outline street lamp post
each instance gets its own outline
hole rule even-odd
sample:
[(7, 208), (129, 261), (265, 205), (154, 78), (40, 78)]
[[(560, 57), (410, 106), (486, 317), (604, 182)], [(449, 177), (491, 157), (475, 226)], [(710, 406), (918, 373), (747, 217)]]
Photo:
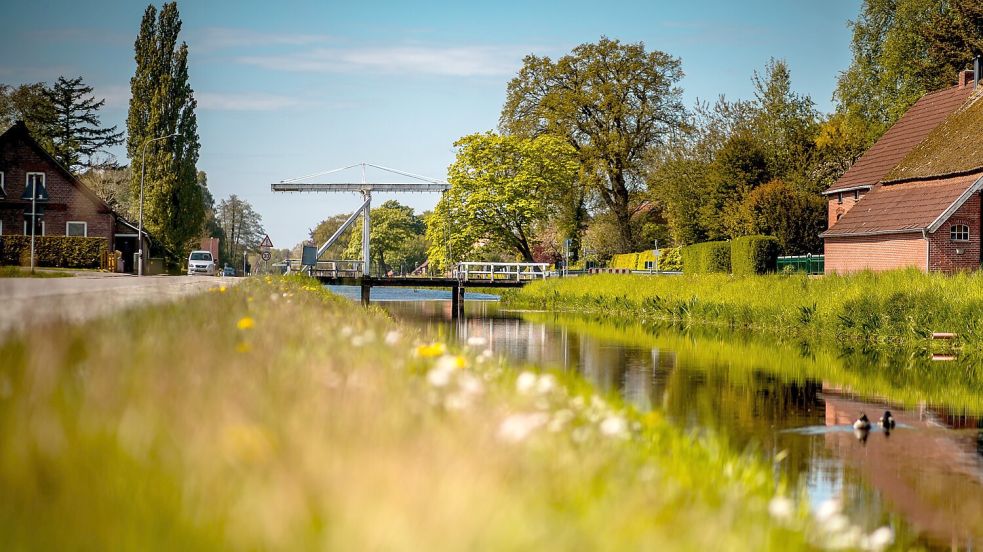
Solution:
[(140, 192), (139, 205), (138, 242), (138, 276), (142, 276), (144, 263), (143, 248), (143, 205), (144, 189), (145, 167), (145, 156), (146, 146), (153, 142), (173, 137), (179, 135), (176, 133), (149, 139), (145, 141), (141, 147), (141, 169)]

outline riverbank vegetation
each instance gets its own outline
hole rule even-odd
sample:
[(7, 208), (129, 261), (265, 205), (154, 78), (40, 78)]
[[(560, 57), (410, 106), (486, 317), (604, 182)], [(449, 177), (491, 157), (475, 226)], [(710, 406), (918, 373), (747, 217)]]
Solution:
[(0, 476), (0, 530), (9, 549), (64, 549), (83, 543), (94, 548), (175, 549), (325, 548), (330, 549), (688, 549), (705, 548), (790, 550), (847, 538), (854, 545), (886, 543), (884, 531), (867, 538), (838, 518), (835, 526), (810, 521), (796, 494), (758, 460), (730, 452), (711, 436), (683, 435), (657, 414), (642, 415), (598, 394), (579, 379), (507, 368), (474, 339), (462, 351), (404, 332), (379, 310), (366, 310), (326, 292), (310, 279), (256, 279), (172, 304), (132, 310), (82, 326), (54, 325), (0, 343)]
[(978, 318), (983, 309), (983, 275), (978, 273), (950, 276), (921, 273), (915, 269), (874, 274), (869, 272), (845, 276), (828, 275), (819, 279), (797, 275), (734, 276), (714, 274), (657, 277), (621, 275), (602, 275), (537, 282), (502, 296), (513, 307), (590, 313), (601, 312), (648, 321), (659, 321), (677, 324), (701, 324), (768, 333), (778, 336), (824, 339), (830, 343), (866, 345), (910, 344), (928, 346), (933, 332), (952, 332), (958, 334), (952, 345), (958, 348), (978, 350), (983, 346), (983, 326)]

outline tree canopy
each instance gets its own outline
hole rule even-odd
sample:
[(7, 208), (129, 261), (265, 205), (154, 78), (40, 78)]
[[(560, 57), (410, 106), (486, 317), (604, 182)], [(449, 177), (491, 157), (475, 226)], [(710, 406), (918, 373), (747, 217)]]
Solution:
[(262, 223), (262, 217), (255, 211), (250, 203), (234, 194), (221, 201), (216, 210), (216, 221), (224, 237), (220, 244), (220, 256), (223, 261), (234, 265), (241, 259), (244, 253), (256, 251), (265, 233)]
[[(615, 215), (623, 249), (630, 250), (637, 245), (631, 219), (642, 204), (644, 161), (651, 149), (665, 142), (679, 127), (685, 115), (677, 82), (683, 77), (680, 59), (660, 51), (647, 51), (642, 43), (627, 44), (603, 37), (596, 43), (583, 44), (554, 62), (549, 57), (527, 56), (517, 76), (508, 84), (506, 101), (500, 119), (500, 127), (505, 132), (521, 136), (537, 136), (546, 134), (562, 138), (577, 151), (579, 162), (578, 181), (601, 200), (602, 204)], [(574, 209), (574, 216), (583, 216), (583, 211)], [(580, 201), (586, 200), (586, 194), (581, 194)]]
[(82, 76), (70, 79), (60, 76), (50, 89), (45, 89), (44, 93), (51, 105), (51, 119), (48, 126), (53, 144), (53, 157), (72, 172), (77, 173), (94, 165), (94, 156), (107, 148), (123, 143), (123, 132), (116, 132), (116, 126), (105, 128), (101, 127), (98, 111), (105, 104), (105, 100), (97, 100), (92, 96), (93, 88), (83, 83)]
[(438, 268), (446, 268), (479, 246), (491, 244), (512, 252), (527, 262), (533, 262), (536, 226), (558, 212), (560, 200), (575, 181), (578, 169), (576, 151), (561, 138), (549, 134), (531, 138), (485, 133), (466, 136), (454, 143), (458, 150), (455, 162), (448, 169), (450, 186), (427, 221), (427, 237), (430, 244), (429, 258)]
[[(371, 228), (370, 233), (370, 261), (383, 273), (393, 270), (411, 271), (426, 260), (426, 245), (424, 239), (425, 224), (422, 218), (416, 215), (411, 207), (403, 205), (394, 200), (388, 200), (378, 207), (372, 209), (370, 215)], [(343, 258), (360, 260), (362, 243), (361, 225), (356, 223), (354, 231), (350, 231), (348, 244)]]

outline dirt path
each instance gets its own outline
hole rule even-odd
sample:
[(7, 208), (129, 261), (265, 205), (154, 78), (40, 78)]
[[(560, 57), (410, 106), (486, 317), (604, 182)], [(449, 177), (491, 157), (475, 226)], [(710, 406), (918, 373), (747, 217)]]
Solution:
[(0, 278), (0, 336), (36, 324), (61, 320), (77, 322), (105, 315), (115, 311), (141, 304), (171, 301), (180, 297), (204, 291), (214, 286), (233, 285), (239, 279), (201, 276), (147, 276), (141, 277), (102, 273), (83, 273), (70, 278)]

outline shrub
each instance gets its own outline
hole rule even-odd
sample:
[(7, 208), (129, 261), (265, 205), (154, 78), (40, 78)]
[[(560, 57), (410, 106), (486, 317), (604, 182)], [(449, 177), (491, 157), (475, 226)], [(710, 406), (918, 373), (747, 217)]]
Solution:
[[(57, 236), (36, 236), (35, 241), (35, 266), (75, 268), (100, 268), (108, 248), (108, 241), (104, 238)], [(0, 265), (30, 265), (31, 243), (31, 236), (1, 236), (0, 241)]]
[(682, 271), (683, 267), (680, 247), (674, 247), (661, 250), (661, 256), (659, 260), (659, 269), (663, 271)]
[(690, 274), (713, 273), (731, 273), (731, 243), (723, 241), (706, 242), (683, 247), (681, 253), (682, 267), (683, 271)]
[(624, 268), (634, 270), (637, 268), (639, 253), (627, 253), (625, 254), (617, 254), (613, 256), (609, 264), (609, 268)]
[(756, 235), (736, 238), (732, 241), (731, 250), (731, 263), (733, 274), (740, 275), (762, 274), (776, 271), (778, 253), (781, 246), (778, 239), (774, 237)]

